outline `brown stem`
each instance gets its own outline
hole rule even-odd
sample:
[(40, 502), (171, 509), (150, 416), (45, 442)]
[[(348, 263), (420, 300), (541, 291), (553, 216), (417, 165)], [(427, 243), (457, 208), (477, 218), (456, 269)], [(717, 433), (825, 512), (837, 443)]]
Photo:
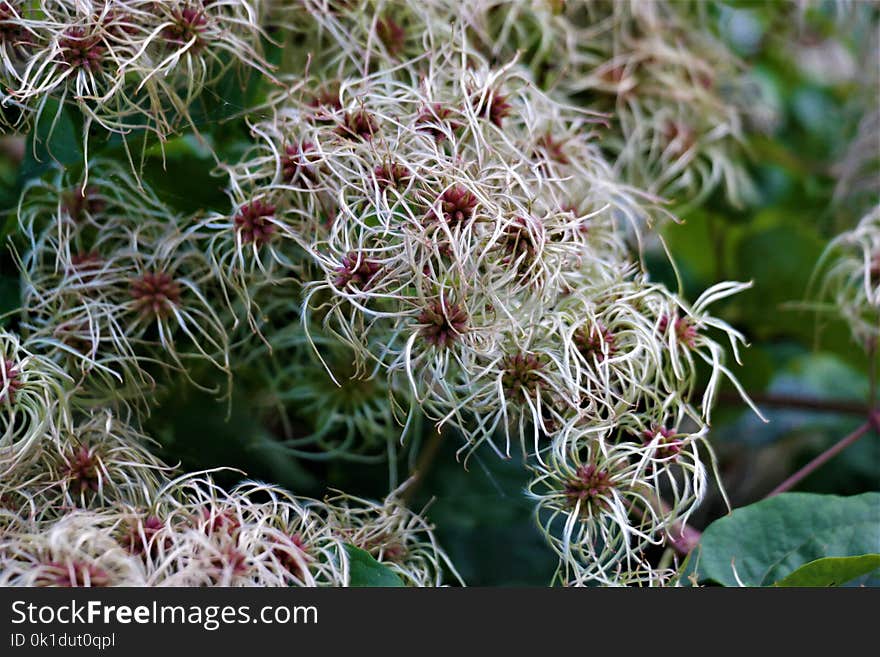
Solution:
[[(831, 400), (781, 394), (767, 393), (756, 393), (748, 395), (758, 405), (773, 408), (785, 408), (802, 409), (820, 412), (826, 412), (864, 416), (869, 414), (870, 407), (863, 402), (844, 400)], [(731, 391), (722, 391), (719, 395), (719, 401), (726, 403), (741, 403), (742, 401), (738, 393)]]
[(441, 445), (443, 434), (438, 430), (431, 433), (427, 442), (422, 449), (415, 465), (410, 474), (410, 483), (401, 494), (401, 500), (407, 505), (412, 498), (415, 492), (419, 487), (434, 461)]
[(874, 411), (869, 414), (869, 420), (824, 452), (815, 458), (784, 481), (766, 496), (769, 498), (789, 490), (806, 477), (842, 451), (857, 441), (872, 430), (876, 431), (880, 423), (880, 411)]

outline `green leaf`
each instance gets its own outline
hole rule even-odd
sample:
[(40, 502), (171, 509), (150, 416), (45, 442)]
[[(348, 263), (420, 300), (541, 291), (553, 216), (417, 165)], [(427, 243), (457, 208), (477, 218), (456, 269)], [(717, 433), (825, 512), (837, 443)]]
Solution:
[(858, 556), (844, 557), (828, 557), (809, 562), (773, 585), (780, 587), (820, 587), (839, 586), (860, 577), (871, 573), (880, 567), (880, 554), (867, 554)]
[(726, 586), (767, 586), (784, 578), (805, 564), (824, 557), (842, 557), (877, 553), (880, 549), (880, 493), (869, 493), (848, 497), (802, 493), (785, 493), (739, 509), (711, 524), (705, 531), (699, 547), (693, 552), (682, 575), (700, 582), (713, 581)]
[(54, 161), (62, 165), (80, 164), (83, 160), (82, 139), (74, 119), (73, 111), (66, 106), (60, 105), (57, 100), (49, 98), (45, 104), (33, 129), (28, 137), (25, 155), (20, 172), (20, 177), (29, 178), (42, 172)]
[(350, 561), (350, 587), (402, 587), (403, 583), (395, 573), (377, 561), (368, 553), (368, 552), (347, 543), (345, 547)]

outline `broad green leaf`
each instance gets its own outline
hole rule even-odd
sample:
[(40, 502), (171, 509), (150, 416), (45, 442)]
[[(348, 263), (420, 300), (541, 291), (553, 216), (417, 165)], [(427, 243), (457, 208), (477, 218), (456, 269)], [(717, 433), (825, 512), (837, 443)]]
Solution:
[(713, 581), (726, 586), (767, 586), (784, 578), (805, 564), (826, 557), (840, 557), (878, 553), (880, 549), (880, 493), (869, 493), (848, 497), (802, 493), (785, 493), (739, 509), (711, 524), (705, 531), (700, 545), (692, 554), (685, 568), (684, 577), (703, 582)]
[(806, 564), (773, 585), (780, 587), (820, 587), (839, 586), (860, 577), (871, 573), (880, 567), (880, 554), (866, 554), (857, 556), (845, 557), (828, 557), (819, 559)]
[(348, 543), (345, 547), (349, 557), (350, 567), (350, 587), (402, 587), (403, 583), (395, 573), (377, 561), (367, 552)]

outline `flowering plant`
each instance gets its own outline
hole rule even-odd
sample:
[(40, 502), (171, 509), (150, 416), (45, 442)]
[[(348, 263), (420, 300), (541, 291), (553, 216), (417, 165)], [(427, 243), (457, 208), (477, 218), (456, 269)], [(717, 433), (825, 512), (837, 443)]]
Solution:
[[(13, 166), (4, 267), (17, 290), (1, 334), (0, 582), (6, 585), (357, 586), (364, 557), (407, 586), (436, 586), (470, 581), (441, 540), (480, 517), (467, 494), (450, 525), (431, 524), (431, 501), (462, 476), (500, 487), (501, 472), (518, 479), (513, 494), (532, 519), (512, 540), (538, 535), (549, 582), (561, 585), (674, 585), (722, 578), (700, 570), (697, 525), (707, 525), (706, 504), (728, 499), (724, 479), (732, 457), (723, 436), (739, 423), (758, 435), (770, 415), (758, 409), (770, 380), (756, 383), (746, 339), (792, 339), (797, 330), (758, 320), (753, 296), (773, 287), (773, 267), (730, 269), (729, 242), (744, 250), (783, 229), (734, 226), (775, 201), (753, 150), (780, 157), (783, 116), (742, 26), (789, 20), (791, 28), (764, 35), (765, 58), (781, 68), (779, 53), (822, 25), (831, 39), (845, 32), (846, 11), (829, 15), (804, 2), (744, 11), (720, 3), (626, 2), (272, 0), (73, 0), (0, 3), (0, 73), (7, 158)], [(843, 321), (869, 357), (867, 423), (855, 440), (877, 427), (873, 396), (880, 295), (880, 222), (856, 173), (877, 164), (858, 160), (870, 133), (863, 94), (852, 92), (840, 103), (852, 117), (853, 145), (831, 154), (826, 253), (806, 256), (815, 284), (781, 299)], [(867, 35), (840, 46), (847, 53), (876, 47)], [(701, 228), (696, 250), (681, 237)], [(711, 564), (714, 533), (701, 544)], [(746, 406), (736, 417), (718, 403)], [(503, 490), (494, 505), (511, 504)]]

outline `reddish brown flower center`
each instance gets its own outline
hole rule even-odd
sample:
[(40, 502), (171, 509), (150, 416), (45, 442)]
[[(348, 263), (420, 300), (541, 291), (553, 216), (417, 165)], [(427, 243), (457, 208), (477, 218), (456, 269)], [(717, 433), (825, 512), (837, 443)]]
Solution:
[(459, 305), (444, 299), (443, 301), (437, 300), (433, 301), (418, 315), (419, 333), (429, 344), (439, 347), (446, 347), (464, 334), (468, 329), (468, 316), (465, 310)]
[(164, 318), (170, 316), (173, 312), (173, 307), (178, 306), (181, 300), (181, 285), (166, 272), (145, 272), (140, 279), (133, 280), (130, 285), (130, 294), (134, 302), (134, 308), (140, 313), (145, 316), (151, 315), (157, 318)]
[(472, 99), (477, 115), (488, 120), (498, 127), (502, 127), (503, 119), (511, 113), (512, 106), (508, 101), (506, 96), (496, 92), (488, 91), (485, 95), (475, 94)]
[[(149, 553), (155, 554), (158, 547), (153, 538), (164, 528), (164, 524), (162, 520), (155, 516), (148, 516), (142, 520), (138, 520), (132, 523), (128, 530), (120, 540), (121, 545), (128, 551), (133, 554), (141, 555)], [(170, 538), (166, 540), (166, 548), (170, 543)]]
[(338, 134), (351, 139), (358, 139), (366, 141), (372, 139), (378, 131), (378, 126), (375, 119), (370, 113), (362, 109), (346, 112), (340, 125), (337, 130)]
[[(696, 328), (690, 318), (681, 318), (675, 317), (673, 324), (677, 341), (687, 347), (692, 348), (695, 346), (698, 333)], [(665, 334), (669, 328), (670, 320), (667, 315), (663, 315), (658, 324), (658, 329), (661, 334)]]
[(378, 20), (376, 24), (376, 33), (389, 55), (396, 56), (401, 53), (405, 45), (406, 37), (405, 30), (397, 23), (389, 17), (383, 17)]
[(67, 456), (65, 460), (65, 477), (69, 486), (75, 494), (81, 495), (86, 493), (99, 491), (102, 483), (102, 470), (100, 460), (96, 451), (86, 445), (82, 445), (72, 454)]
[(72, 68), (83, 69), (93, 72), (99, 71), (106, 49), (102, 43), (100, 36), (87, 34), (83, 27), (70, 27), (58, 41), (61, 57), (66, 64)]
[(608, 470), (598, 468), (595, 464), (580, 465), (576, 470), (575, 476), (566, 483), (564, 492), (572, 508), (580, 502), (580, 512), (587, 515), (607, 506), (607, 496), (614, 487), (611, 481), (611, 476)]
[(164, 28), (163, 35), (166, 40), (173, 44), (184, 45), (193, 42), (193, 48), (201, 48), (204, 44), (203, 34), (207, 27), (208, 20), (203, 8), (198, 8), (191, 6), (175, 9), (172, 14), (169, 25)]
[(434, 103), (422, 109), (416, 119), (416, 130), (430, 134), (437, 142), (441, 142), (446, 139), (448, 131), (456, 131), (461, 125), (450, 118), (453, 113), (451, 109), (446, 107), (439, 103)]
[(599, 362), (604, 361), (607, 356), (612, 356), (617, 350), (615, 337), (611, 331), (606, 328), (601, 324), (598, 323), (593, 327), (582, 326), (574, 333), (574, 343), (581, 355), (590, 363), (594, 359)]
[(256, 200), (242, 206), (234, 218), (234, 224), (240, 235), (243, 244), (253, 243), (258, 246), (262, 245), (269, 240), (276, 229), (275, 223), (269, 220), (274, 217), (276, 206)]
[(86, 214), (95, 215), (103, 211), (106, 207), (106, 203), (104, 199), (100, 197), (98, 188), (94, 186), (89, 186), (84, 189), (78, 186), (65, 191), (62, 195), (62, 209), (75, 221), (80, 221)]
[[(450, 227), (464, 224), (471, 219), (478, 203), (476, 196), (463, 185), (455, 185), (442, 193), (438, 200), (442, 217)], [(432, 219), (436, 214), (432, 209), (430, 215)]]
[(659, 458), (675, 458), (680, 452), (682, 448), (682, 441), (676, 438), (677, 433), (675, 429), (667, 429), (666, 427), (654, 425), (650, 430), (644, 431), (642, 435), (644, 444), (648, 445), (653, 443), (656, 448), (656, 453)]
[(357, 290), (367, 290), (382, 267), (379, 263), (363, 258), (358, 252), (350, 252), (343, 257), (342, 264), (334, 270), (336, 274), (334, 285), (338, 288), (350, 287)]
[(315, 182), (316, 178), (316, 173), (314, 162), (314, 155), (316, 152), (316, 146), (311, 142), (305, 141), (298, 144), (294, 144), (286, 146), (284, 155), (282, 158), (282, 173), (284, 180), (290, 183), (300, 180), (308, 182)]
[(504, 356), (501, 364), (502, 372), (501, 383), (506, 396), (513, 399), (520, 399), (526, 397), (533, 397), (537, 395), (543, 382), (541, 372), (544, 366), (544, 359), (538, 355), (520, 352), (513, 355)]
[(15, 404), (15, 396), (17, 391), (24, 385), (20, 379), (20, 371), (15, 362), (9, 359), (5, 359), (2, 364), (3, 368), (3, 373), (0, 391), (0, 402), (7, 401), (11, 404)]
[(380, 189), (385, 189), (389, 187), (394, 187), (399, 189), (405, 187), (408, 182), (412, 177), (412, 173), (406, 166), (396, 163), (387, 163), (377, 166), (374, 170), (374, 174), (378, 185)]
[(277, 547), (273, 548), (273, 553), (283, 567), (292, 575), (297, 578), (301, 578), (304, 574), (304, 566), (307, 571), (307, 565), (311, 558), (308, 552), (308, 547), (305, 541), (299, 533), (292, 534), (294, 535), (277, 540)]
[(34, 584), (40, 587), (108, 587), (111, 582), (109, 575), (103, 570), (94, 565), (79, 561), (74, 560), (70, 561), (50, 561), (40, 565), (40, 573)]

